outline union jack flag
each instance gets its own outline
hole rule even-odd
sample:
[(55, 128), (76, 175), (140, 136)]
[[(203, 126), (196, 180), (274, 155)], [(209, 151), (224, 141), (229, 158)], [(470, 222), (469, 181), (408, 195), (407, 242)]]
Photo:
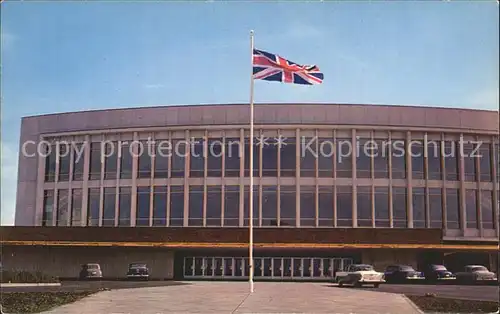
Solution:
[(270, 81), (307, 85), (321, 84), (323, 80), (324, 75), (316, 65), (300, 65), (294, 62), (288, 60), (278, 55), (255, 49), (253, 51), (253, 78)]

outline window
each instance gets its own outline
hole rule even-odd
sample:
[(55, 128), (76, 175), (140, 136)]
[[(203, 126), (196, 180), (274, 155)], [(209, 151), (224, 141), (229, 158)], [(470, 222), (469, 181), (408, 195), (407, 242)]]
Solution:
[(184, 214), (184, 186), (170, 186), (170, 219), (169, 226), (183, 226)]
[(446, 141), (444, 144), (442, 154), (444, 156), (446, 176), (446, 180), (451, 181), (458, 181), (458, 158), (460, 151), (460, 149), (455, 142), (451, 141)]
[(152, 142), (148, 140), (149, 141), (143, 141), (135, 142), (135, 145), (137, 145), (138, 167), (138, 171), (137, 178), (151, 178), (151, 164), (152, 146)]
[(446, 189), (446, 207), (447, 229), (460, 229), (461, 226), (460, 221), (460, 205), (459, 189)]
[[(253, 139), (253, 176), (259, 176), (260, 154), (260, 145), (258, 144), (257, 139)], [(250, 140), (249, 138), (245, 138), (244, 153), (244, 174), (247, 178), (248, 177), (250, 173), (249, 171), (250, 167)], [(270, 146), (275, 146), (271, 144)], [(264, 159), (264, 154), (263, 157)]]
[(335, 147), (333, 142), (333, 138), (318, 138), (318, 149), (317, 153), (318, 157), (318, 165), (319, 177), (333, 177), (334, 172), (333, 167), (335, 160)]
[(189, 186), (189, 226), (203, 226), (203, 200), (204, 186)]
[(336, 176), (340, 178), (352, 178), (352, 147), (353, 147), (350, 140), (345, 138), (338, 138), (337, 141), (337, 145), (336, 168), (336, 172), (337, 170)]
[(399, 187), (393, 187), (392, 191), (393, 195), (393, 228), (407, 228), (407, 189)]
[(296, 137), (291, 137), (289, 138), (283, 138), (284, 145), (279, 145), (278, 149), (280, 149), (280, 175), (283, 177), (296, 177)]
[(225, 177), (239, 177), (240, 174), (240, 145), (242, 145), (239, 138), (225, 138)]
[(225, 186), (224, 197), (224, 226), (239, 226), (239, 186), (234, 186)]
[(373, 155), (374, 161), (374, 178), (389, 178), (389, 168), (390, 146), (390, 142), (385, 140), (375, 140)]
[(172, 143), (173, 150), (172, 155), (172, 161), (171, 177), (176, 178), (183, 178), (185, 175), (185, 160), (187, 152), (187, 146), (185, 140), (173, 140)]
[(425, 188), (413, 188), (412, 193), (412, 197), (413, 219), (413, 224), (414, 228), (426, 228), (426, 216), (425, 193)]
[(104, 179), (116, 179), (117, 165), (117, 158), (118, 154), (115, 150), (117, 149), (118, 144), (115, 142), (108, 142), (104, 144), (105, 156), (105, 168)]
[(296, 221), (295, 219), (296, 215), (296, 186), (280, 186), (280, 226), (296, 226)]
[(222, 203), (221, 186), (207, 186), (207, 193), (206, 226), (221, 226), (221, 209)]
[(153, 226), (166, 226), (167, 199), (167, 186), (155, 186), (153, 192)]
[(463, 147), (463, 151), (464, 171), (465, 181), (476, 181), (476, 157), (479, 153), (475, 152), (475, 151), (477, 144), (464, 142)]
[(330, 186), (319, 186), (318, 203), (318, 222), (319, 226), (324, 226), (330, 227), (334, 226), (334, 220), (333, 222), (334, 214), (333, 216), (334, 210), (334, 187)]
[(53, 220), (54, 198), (54, 191), (52, 190), (45, 190), (44, 193), (44, 201), (42, 217), (42, 226), (52, 226), (53, 224)]
[(204, 156), (206, 155), (204, 151), (204, 138), (192, 138), (190, 145), (190, 177), (204, 177)]
[(493, 222), (495, 218), (494, 216), (493, 195), (493, 191), (481, 191), (481, 203), (480, 205), (481, 209), (482, 223), (482, 227), (485, 229), (494, 229), (494, 225)]
[(491, 156), (491, 144), (483, 143), (485, 144), (482, 144), (479, 151), (480, 169), (480, 180), (485, 182), (489, 182), (492, 181), (492, 177)]
[(56, 163), (57, 147), (56, 145), (46, 146), (45, 156), (46, 154), (45, 161), (45, 181), (48, 182), (54, 182), (55, 180)]
[(58, 194), (57, 215), (57, 226), (67, 226), (68, 224), (68, 200), (69, 202), (68, 195), (68, 190), (58, 190)]
[(71, 205), (72, 203), (71, 216), (71, 226), (81, 226), (82, 201), (82, 189), (73, 189), (72, 192), (72, 200)]
[(131, 188), (129, 187), (120, 187), (119, 193), (119, 216), (118, 225), (121, 226), (130, 226), (131, 210)]
[(131, 179), (132, 177), (133, 160), (134, 150), (134, 146), (138, 146), (136, 145), (131, 145), (126, 141), (120, 141), (119, 147), (120, 151), (120, 178), (123, 179)]
[(442, 189), (438, 188), (429, 188), (429, 193), (430, 227), (433, 228), (442, 228), (442, 219), (443, 215), (442, 200)]
[(89, 176), (89, 180), (100, 180), (101, 176), (101, 143), (99, 142), (93, 142), (95, 143), (91, 143), (90, 154), (90, 165)]
[[(300, 177), (315, 177), (316, 170), (316, 155), (318, 155), (317, 143), (316, 138), (306, 137), (302, 137), (300, 147), (300, 172), (301, 170)], [(333, 167), (330, 165), (330, 169)]]
[(407, 168), (406, 161), (406, 141), (402, 140), (395, 140), (392, 144), (392, 179), (406, 179), (406, 166)]
[(277, 226), (277, 190), (275, 186), (264, 186), (262, 193), (263, 193), (262, 198), (262, 226)]
[(477, 201), (477, 191), (475, 190), (466, 190), (466, 220), (467, 228), (471, 228), (475, 229), (479, 228), (478, 223)]
[(90, 188), (88, 191), (88, 198), (87, 219), (87, 225), (90, 226), (98, 226), (99, 224), (100, 206), (100, 189), (98, 188)]
[(373, 153), (374, 153), (373, 148), (374, 147), (372, 141), (368, 139), (358, 139), (356, 147), (356, 174), (357, 178), (371, 178), (371, 161)]
[(223, 138), (218, 138), (214, 139), (209, 139), (207, 145), (207, 177), (222, 177), (222, 156), (223, 152), (222, 150)]
[(424, 155), (424, 143), (420, 140), (412, 140), (414, 141), (410, 142), (411, 148), (410, 146), (412, 165), (412, 179), (424, 179), (424, 174), (425, 170), (424, 166), (425, 162)]
[(168, 178), (169, 162), (169, 158), (172, 154), (173, 149), (170, 142), (167, 140), (156, 140), (155, 143), (155, 152), (154, 175), (155, 178)]
[(116, 188), (112, 187), (113, 188), (104, 188), (103, 212), (103, 218), (102, 225), (105, 226), (114, 226), (115, 218), (115, 212), (116, 192)]
[(337, 226), (342, 227), (352, 227), (352, 186), (337, 186)]
[(149, 226), (150, 208), (150, 197), (151, 187), (137, 187), (137, 199), (136, 214), (137, 212), (136, 219), (136, 226)]
[(390, 212), (389, 199), (389, 187), (375, 187), (375, 196), (374, 194), (375, 200), (375, 227), (390, 227), (390, 215), (389, 210)]
[(300, 186), (300, 226), (305, 227), (310, 227), (316, 225), (316, 213), (315, 186)]
[(79, 181), (83, 180), (84, 165), (85, 145), (81, 143), (76, 143), (72, 145), (73, 153), (73, 180), (75, 181)]
[[(258, 227), (259, 223), (259, 191), (258, 186), (254, 185), (253, 188), (253, 213), (252, 211), (253, 219), (253, 225)], [(244, 190), (244, 204), (243, 221), (245, 226), (248, 226), (249, 222), (249, 214), (250, 187), (245, 185)]]
[(59, 176), (58, 181), (69, 181), (70, 164), (71, 160), (70, 151), (70, 144), (68, 143), (65, 144), (61, 143), (58, 145), (59, 153)]
[(262, 160), (263, 158), (262, 175), (264, 177), (277, 177), (277, 168), (278, 148), (279, 150), (278, 145), (275, 145), (275, 143), (271, 143), (262, 147)]
[(367, 186), (358, 186), (357, 189), (357, 222), (359, 227), (372, 227), (372, 200), (371, 187)]
[(428, 169), (427, 174), (429, 180), (442, 180), (441, 152), (442, 150), (440, 141), (427, 141), (427, 157)]

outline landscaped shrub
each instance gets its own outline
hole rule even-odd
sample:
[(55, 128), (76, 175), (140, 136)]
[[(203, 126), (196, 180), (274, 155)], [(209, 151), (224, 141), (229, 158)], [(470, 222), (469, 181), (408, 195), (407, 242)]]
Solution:
[(43, 273), (39, 271), (12, 271), (4, 270), (0, 272), (1, 283), (6, 283), (53, 283), (59, 281), (57, 277), (51, 276)]

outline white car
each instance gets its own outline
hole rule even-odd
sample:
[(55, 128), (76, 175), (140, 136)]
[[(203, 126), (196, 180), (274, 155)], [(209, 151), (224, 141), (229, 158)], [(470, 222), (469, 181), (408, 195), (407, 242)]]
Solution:
[(370, 285), (374, 285), (375, 288), (378, 288), (380, 284), (385, 282), (384, 273), (379, 272), (375, 271), (372, 265), (364, 264), (352, 264), (347, 266), (344, 270), (337, 271), (333, 280), (341, 287), (344, 285), (351, 285), (357, 287), (368, 284)]
[(466, 265), (463, 272), (458, 272), (454, 275), (456, 275), (456, 280), (461, 283), (469, 283), (485, 281), (494, 281), (498, 280), (496, 274), (488, 270), (485, 266), (479, 265)]

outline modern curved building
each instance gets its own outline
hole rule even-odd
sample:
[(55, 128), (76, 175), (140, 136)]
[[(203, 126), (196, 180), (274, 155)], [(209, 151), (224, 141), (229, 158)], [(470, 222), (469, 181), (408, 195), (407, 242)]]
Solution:
[(15, 228), (4, 227), (4, 245), (13, 250), (30, 246), (33, 254), (52, 255), (53, 264), (67, 263), (69, 249), (78, 269), (79, 263), (99, 261), (113, 272), (111, 264), (124, 263), (128, 255), (131, 262), (141, 259), (152, 265), (163, 278), (244, 278), (248, 273), (249, 177), (252, 170), (254, 182), (255, 277), (282, 279), (325, 279), (345, 263), (364, 262), (383, 267), (394, 262), (419, 266), (429, 262), (447, 263), (456, 268), (468, 261), (498, 268), (497, 248), (499, 233), (499, 117), (496, 111), (405, 106), (339, 104), (257, 104), (255, 108), (253, 170), (250, 166), (249, 105), (174, 106), (77, 112), (28, 117), (22, 120)]

